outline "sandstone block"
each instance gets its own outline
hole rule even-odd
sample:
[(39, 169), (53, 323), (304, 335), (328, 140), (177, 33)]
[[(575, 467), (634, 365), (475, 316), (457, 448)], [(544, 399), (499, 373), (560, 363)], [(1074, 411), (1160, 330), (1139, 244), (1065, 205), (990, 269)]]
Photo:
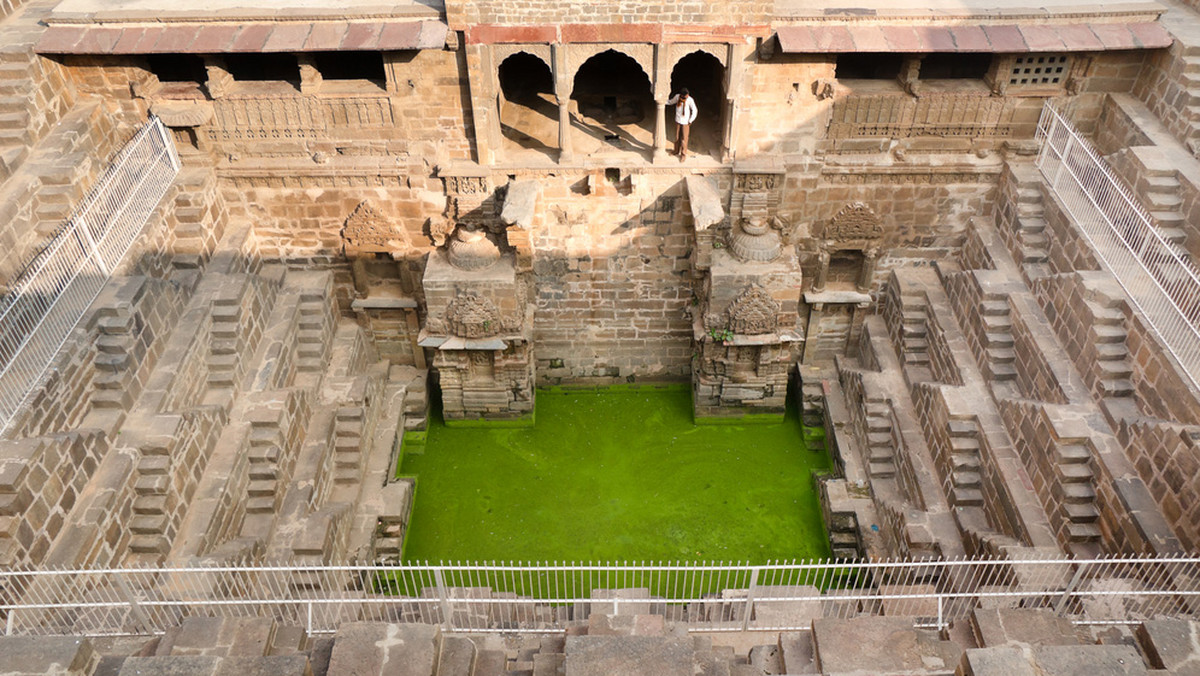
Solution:
[(350, 623), (339, 628), (330, 658), (328, 673), (332, 676), (349, 676), (373, 674), (388, 674), (392, 676), (431, 676), (438, 651), (439, 628), (428, 625), (398, 625), (367, 623)]

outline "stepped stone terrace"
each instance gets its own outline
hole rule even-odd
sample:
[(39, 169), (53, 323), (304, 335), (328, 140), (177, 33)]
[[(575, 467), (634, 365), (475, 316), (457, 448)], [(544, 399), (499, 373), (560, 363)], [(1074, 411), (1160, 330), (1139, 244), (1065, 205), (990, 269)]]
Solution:
[[(1193, 673), (1200, 473), (1200, 3), (1190, 0), (1079, 4), (1068, 0), (877, 2), (726, 1), (308, 0), (0, 0), (0, 627), (0, 673), (554, 674), (1011, 673)], [(831, 550), (840, 560), (930, 562), (903, 576), (859, 575), (873, 598), (836, 601), (837, 584), (774, 584), (748, 576), (683, 605), (646, 586), (598, 587), (561, 604), (492, 585), (431, 584), (426, 611), (371, 615), (357, 602), (322, 627), (262, 608), (253, 618), (215, 605), (181, 607), (168, 628), (137, 619), (172, 575), (147, 586), (32, 584), (19, 571), (402, 565), (415, 483), (396, 474), (398, 448), (424, 433), (434, 400), (449, 423), (533, 424), (538, 388), (690, 382), (696, 422), (781, 420), (789, 405), (827, 432), (835, 472), (817, 480)], [(361, 574), (308, 583), (299, 571), (275, 592), (308, 600), (370, 590)], [(699, 107), (686, 159), (668, 152), (676, 133), (671, 95), (686, 87)], [(476, 611), (461, 596), (540, 609), (521, 620)], [(75, 606), (70, 624), (42, 622), (36, 598)], [(969, 558), (1004, 567), (983, 581), (944, 563)], [(213, 583), (185, 600), (223, 600), (238, 590)], [(1081, 563), (1109, 557), (1150, 557), (1131, 568)], [(127, 625), (99, 618), (111, 591)], [(772, 625), (768, 588), (789, 615)], [(1022, 564), (1051, 566), (1034, 584)]]

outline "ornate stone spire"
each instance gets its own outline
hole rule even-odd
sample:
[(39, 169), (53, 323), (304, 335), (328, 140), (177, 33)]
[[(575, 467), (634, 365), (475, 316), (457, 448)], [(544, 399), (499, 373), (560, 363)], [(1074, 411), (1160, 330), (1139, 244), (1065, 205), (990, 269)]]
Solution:
[(501, 255), (497, 245), (490, 240), (483, 231), (467, 224), (460, 224), (447, 247), (448, 259), (451, 265), (462, 270), (479, 270), (488, 268), (497, 262)]
[(778, 232), (770, 227), (769, 223), (765, 218), (754, 216), (754, 217), (740, 219), (738, 226), (730, 237), (730, 249), (734, 256), (740, 260), (750, 262), (770, 262), (779, 257), (782, 252), (782, 240)]

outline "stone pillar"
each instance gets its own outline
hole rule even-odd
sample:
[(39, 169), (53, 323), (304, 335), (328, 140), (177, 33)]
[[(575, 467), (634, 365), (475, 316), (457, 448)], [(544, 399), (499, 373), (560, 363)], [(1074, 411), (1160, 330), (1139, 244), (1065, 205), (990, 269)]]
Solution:
[(872, 283), (878, 260), (878, 250), (873, 248), (863, 251), (863, 260), (862, 267), (859, 278), (856, 285), (858, 291), (864, 293), (869, 293)]
[(666, 147), (666, 100), (655, 101), (656, 107), (656, 117), (654, 133), (654, 153), (653, 160), (657, 162), (665, 160), (668, 157)]
[(559, 110), (559, 163), (568, 163), (574, 160), (573, 149), (571, 138), (570, 100), (573, 87), (572, 76), (567, 65), (567, 45), (555, 44), (552, 48), (552, 58), (555, 83), (555, 95)]
[(726, 88), (726, 119), (723, 128), (722, 149), (723, 161), (728, 162), (736, 158), (736, 148), (739, 141), (737, 119), (740, 107), (738, 103), (746, 87), (745, 83), (753, 46), (749, 44), (732, 44), (729, 48), (726, 72), (727, 83)]
[(219, 57), (205, 57), (205, 64), (207, 75), (206, 87), (210, 95), (214, 98), (220, 98), (228, 94), (230, 88), (234, 81), (231, 75), (225, 68), (225, 61)]
[(573, 150), (571, 140), (571, 124), (569, 106), (569, 98), (558, 98), (559, 118), (559, 130), (558, 139), (560, 151), (559, 160), (560, 163), (568, 163), (573, 161)]
[(493, 77), (488, 71), (491, 63), (490, 52), (487, 45), (470, 45), (465, 50), (467, 66), (467, 76), (471, 100), (471, 105), (478, 163), (484, 165), (492, 165), (495, 161), (495, 153), (498, 143), (498, 139), (493, 138), (493, 128), (499, 126), (493, 124), (497, 112), (495, 99), (488, 85)]
[(825, 290), (828, 276), (830, 257), (829, 252), (823, 250), (818, 255), (818, 265), (811, 291), (814, 293), (819, 293)]
[(321, 74), (315, 65), (315, 60), (311, 54), (301, 54), (297, 56), (300, 74), (300, 91), (305, 94), (315, 94), (320, 90), (323, 79)]

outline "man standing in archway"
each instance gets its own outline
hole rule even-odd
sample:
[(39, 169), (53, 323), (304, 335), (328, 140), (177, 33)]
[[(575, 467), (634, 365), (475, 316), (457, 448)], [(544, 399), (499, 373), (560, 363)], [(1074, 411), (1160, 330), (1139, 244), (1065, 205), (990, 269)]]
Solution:
[(673, 154), (679, 156), (681, 161), (686, 160), (690, 127), (698, 115), (698, 110), (694, 100), (690, 97), (688, 89), (682, 88), (679, 93), (673, 96), (667, 101), (667, 105), (675, 105), (675, 120), (677, 130)]

